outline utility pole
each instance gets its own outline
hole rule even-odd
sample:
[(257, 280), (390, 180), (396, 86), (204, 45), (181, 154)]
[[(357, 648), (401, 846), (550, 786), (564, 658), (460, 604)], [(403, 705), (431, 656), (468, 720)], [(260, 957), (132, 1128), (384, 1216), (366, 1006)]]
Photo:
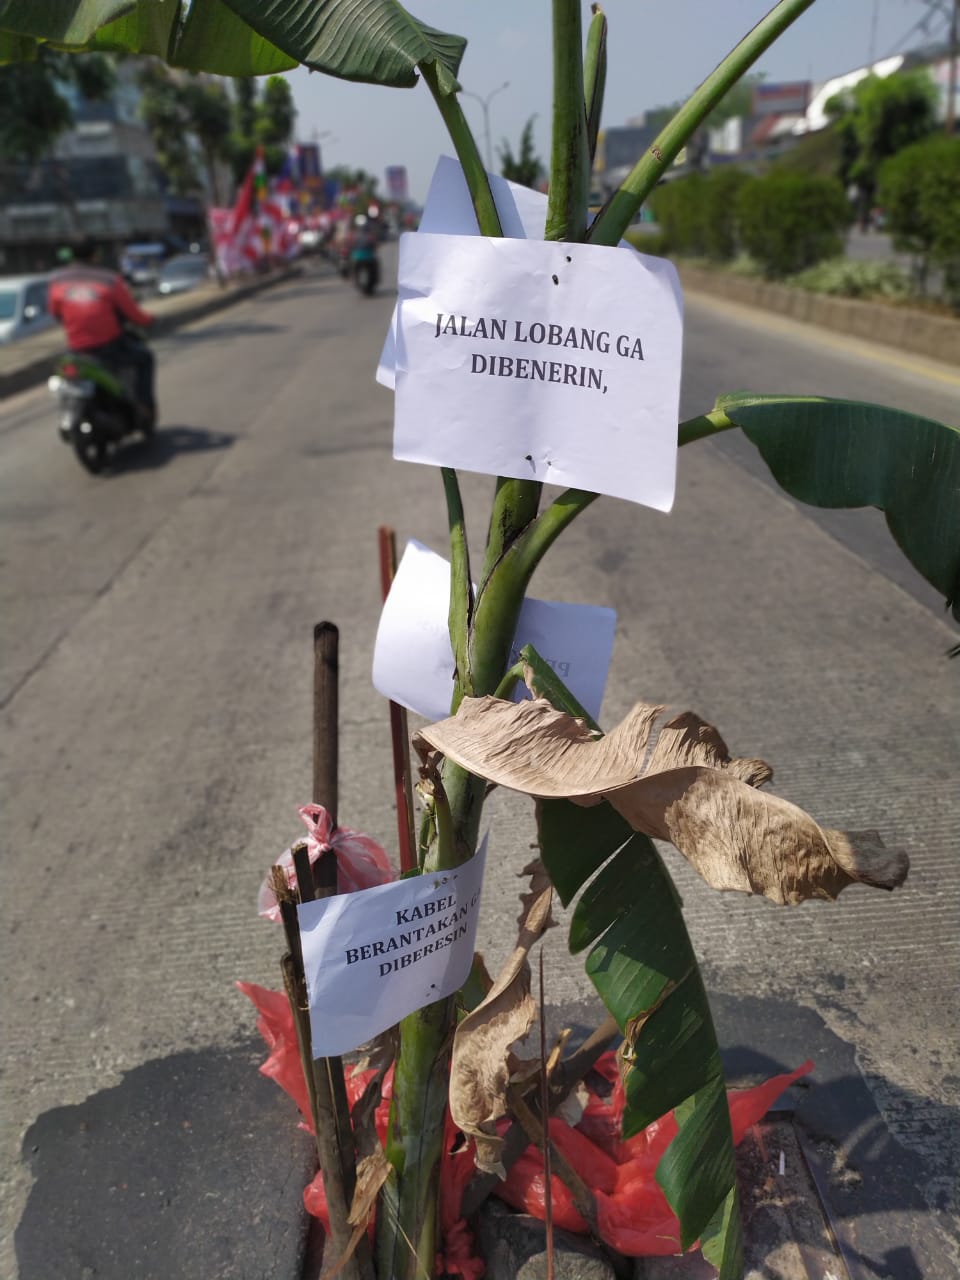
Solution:
[(948, 84), (945, 129), (948, 136), (954, 133), (956, 122), (956, 103), (958, 60), (960, 53), (958, 49), (958, 35), (960, 35), (960, 0), (953, 0), (948, 43)]
[(952, 135), (956, 128), (956, 99), (958, 83), (958, 57), (960, 57), (960, 0), (923, 0), (928, 14), (912, 30), (919, 28), (929, 36), (931, 21), (935, 18), (945, 18), (947, 26), (947, 97), (945, 115), (945, 131), (948, 136)]
[(873, 0), (873, 6), (870, 41), (868, 67), (872, 70), (875, 60), (878, 16), (879, 0)]
[(488, 171), (492, 171), (493, 167), (491, 144), (489, 112), (489, 104), (496, 95), (509, 87), (509, 82), (505, 82), (485, 97), (465, 90), (462, 91), (463, 96), (473, 98), (480, 103), (483, 111), (485, 140), (486, 166)]

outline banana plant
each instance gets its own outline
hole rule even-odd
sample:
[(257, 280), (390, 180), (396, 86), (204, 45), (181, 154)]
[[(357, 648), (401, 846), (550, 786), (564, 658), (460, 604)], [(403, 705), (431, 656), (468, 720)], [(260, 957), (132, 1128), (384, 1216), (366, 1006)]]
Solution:
[[(675, 889), (651, 837), (672, 840), (712, 884), (734, 874), (723, 850), (732, 830), (739, 847), (753, 850), (745, 888), (782, 900), (833, 895), (855, 878), (890, 887), (905, 875), (904, 859), (820, 828), (805, 815), (757, 789), (770, 774), (763, 762), (731, 760), (717, 732), (689, 714), (663, 725), (652, 752), (662, 767), (584, 791), (583, 779), (544, 768), (531, 779), (525, 759), (501, 776), (487, 749), (498, 733), (517, 738), (516, 706), (535, 708), (537, 723), (523, 728), (542, 763), (556, 742), (575, 746), (590, 777), (606, 766), (608, 745), (625, 743), (642, 756), (657, 708), (642, 708), (605, 738), (533, 651), (507, 671), (519, 611), (533, 572), (559, 535), (598, 495), (571, 488), (542, 509), (539, 483), (498, 477), (475, 590), (457, 474), (442, 467), (452, 560), (449, 631), (457, 668), (451, 719), (425, 733), (421, 746), (434, 780), (420, 842), (420, 870), (452, 869), (475, 852), (488, 779), (535, 795), (541, 855), (554, 889), (565, 904), (576, 899), (569, 946), (588, 951), (586, 970), (624, 1037), (625, 1129), (632, 1134), (675, 1107), (679, 1129), (656, 1174), (680, 1223), (682, 1248), (698, 1242), (725, 1280), (742, 1275), (742, 1249), (732, 1144), (719, 1054), (707, 999)], [(65, 50), (111, 50), (160, 56), (173, 66), (237, 76), (271, 74), (298, 65), (346, 79), (403, 88), (424, 82), (440, 112), (464, 170), (482, 236), (500, 236), (500, 220), (480, 154), (460, 106), (458, 78), (466, 40), (419, 22), (396, 0), (12, 0), (0, 0), (0, 61), (29, 59), (43, 41)], [(722, 431), (739, 430), (757, 447), (778, 483), (796, 499), (818, 506), (878, 506), (901, 549), (960, 617), (960, 429), (860, 402), (737, 393), (720, 395), (711, 410), (678, 426), (678, 443), (684, 447)], [(552, 0), (554, 97), (547, 238), (616, 247), (634, 215), (686, 142), (721, 98), (813, 0), (780, 0), (691, 96), (588, 226), (587, 195), (605, 84), (607, 19), (595, 3), (585, 43), (580, 0)], [(376, 1257), (379, 1280), (419, 1280), (434, 1274), (438, 1232), (438, 1203), (453, 1042), (466, 997), (429, 1005), (401, 1022), (387, 1153), (391, 1168), (378, 1208)], [(762, 832), (779, 831), (796, 875), (787, 889), (764, 862)], [(536, 695), (534, 703), (508, 704), (502, 697), (520, 676)], [(725, 818), (713, 827), (702, 818), (707, 808)]]

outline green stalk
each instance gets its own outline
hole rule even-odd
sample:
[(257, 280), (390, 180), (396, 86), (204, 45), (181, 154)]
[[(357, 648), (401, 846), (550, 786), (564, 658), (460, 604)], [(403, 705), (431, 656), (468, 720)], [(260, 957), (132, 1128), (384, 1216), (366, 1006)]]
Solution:
[(682, 446), (736, 427), (737, 424), (730, 420), (722, 410), (715, 409), (707, 413), (685, 421), (678, 426), (678, 445)]
[(557, 241), (582, 240), (585, 228), (589, 183), (589, 154), (584, 93), (582, 38), (580, 0), (552, 0), (553, 20), (553, 128), (550, 183), (545, 239)]
[(441, 468), (448, 514), (451, 556), (451, 580), (448, 619), (448, 627), (455, 660), (456, 674), (455, 696), (452, 710), (456, 710), (462, 697), (472, 693), (472, 682), (469, 665), (468, 641), (473, 611), (473, 596), (469, 557), (461, 495), (456, 472), (449, 468)]
[(457, 95), (445, 93), (440, 89), (435, 65), (430, 62), (420, 65), (420, 71), (434, 98), (446, 126), (462, 167), (475, 209), (481, 234), (488, 236), (502, 236), (503, 232), (484, 164), (474, 138), (464, 115)]
[(511, 697), (518, 682), (522, 682), (524, 678), (524, 665), (521, 661), (509, 668), (492, 696), (505, 700)]
[(542, 484), (537, 482), (498, 477), (494, 497), (478, 594), (482, 593), (491, 574), (520, 531), (536, 518), (542, 492)]
[(382, 1197), (377, 1217), (377, 1275), (385, 1280), (432, 1280), (439, 1235), (438, 1202), (449, 1077), (449, 1042), (455, 1021), (456, 1003), (452, 996), (423, 1008), (401, 1022), (401, 1048), (396, 1064), (386, 1155), (396, 1172), (387, 1197)]
[[(477, 594), (470, 643), (470, 674), (476, 695), (495, 693), (503, 677), (523, 599), (537, 560), (513, 555), (513, 549), (537, 523), (541, 486), (530, 481), (513, 481), (499, 478), (484, 563), (484, 574)], [(584, 100), (582, 38), (579, 0), (553, 0), (554, 86), (552, 164), (545, 239), (582, 240), (586, 221), (589, 169)], [(444, 780), (457, 837), (465, 848), (474, 849), (479, 831), (485, 784), (456, 767), (445, 767)]]
[(554, 501), (524, 533), (512, 549), (514, 571), (529, 578), (551, 545), (578, 515), (596, 500), (598, 494), (583, 490), (569, 489), (559, 495)]
[(694, 132), (730, 89), (778, 37), (812, 4), (814, 0), (781, 0), (778, 4), (757, 24), (707, 78), (660, 133), (653, 144), (604, 207), (591, 227), (588, 238), (592, 243), (610, 246), (617, 245), (642, 204)]
[(591, 6), (593, 15), (588, 31), (586, 53), (584, 63), (584, 90), (589, 168), (593, 167), (602, 112), (607, 66), (606, 46), (607, 38), (607, 19), (599, 4), (595, 3)]
[[(396, 1170), (381, 1199), (377, 1222), (378, 1274), (385, 1280), (424, 1280), (433, 1274), (438, 1243), (438, 1204), (449, 1074), (449, 1058), (457, 1006), (452, 997), (425, 1007), (402, 1020), (386, 1155)], [(492, 692), (487, 663), (481, 661), (478, 678), (471, 649), (475, 612), (461, 498), (455, 471), (444, 468), (443, 475), (451, 542), (450, 632), (457, 666), (453, 708), (467, 692)], [(447, 765), (443, 774), (444, 797), (436, 796), (436, 842), (421, 850), (423, 870), (452, 868), (466, 860), (476, 848), (485, 783), (460, 769)], [(482, 235), (499, 236), (503, 233), (483, 162), (456, 96), (440, 93), (434, 68), (426, 65), (420, 68), (446, 124), (465, 174)], [(537, 514), (540, 486), (501, 478), (492, 522), (507, 540), (518, 517), (521, 529)], [(519, 600), (512, 618), (502, 620), (504, 654), (496, 678), (503, 670), (519, 611)]]

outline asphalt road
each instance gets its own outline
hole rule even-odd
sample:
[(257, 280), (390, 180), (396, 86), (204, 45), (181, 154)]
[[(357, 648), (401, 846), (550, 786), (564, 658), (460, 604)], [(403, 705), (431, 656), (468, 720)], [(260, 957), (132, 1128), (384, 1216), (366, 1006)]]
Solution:
[[(443, 550), (446, 520), (436, 473), (390, 460), (390, 398), (371, 378), (393, 299), (365, 299), (331, 275), (308, 276), (167, 338), (159, 346), (162, 429), (152, 449), (129, 448), (113, 476), (89, 478), (59, 441), (45, 389), (0, 405), (0, 518), (3, 532), (2, 779), (4, 809), (2, 1275), (34, 1277), (198, 1274), (186, 1263), (149, 1266), (106, 1238), (141, 1221), (128, 1199), (116, 1220), (64, 1188), (75, 1159), (90, 1174), (93, 1117), (127, 1106), (138, 1147), (102, 1195), (168, 1205), (167, 1238), (188, 1211), (180, 1169), (218, 1169), (191, 1196), (226, 1202), (216, 1125), (185, 1154), (162, 1147), (164, 1096), (186, 1105), (170, 1084), (212, 1064), (220, 1088), (203, 1094), (207, 1123), (243, 1105), (244, 1079), (254, 1088), (251, 1009), (232, 987), (238, 977), (276, 986), (281, 936), (255, 915), (256, 891), (269, 863), (298, 833), (297, 805), (309, 799), (312, 624), (325, 617), (341, 626), (341, 821), (393, 843), (387, 715), (368, 678), (379, 606), (375, 530), (382, 522)], [(830, 826), (874, 827), (913, 856), (908, 885), (893, 895), (852, 888), (835, 904), (781, 910), (764, 901), (710, 892), (670, 854), (731, 1058), (745, 1073), (819, 1058), (809, 1104), (827, 1114), (855, 1096), (867, 1109), (840, 1162), (851, 1180), (868, 1165), (906, 1169), (904, 1189), (892, 1179), (857, 1245), (866, 1258), (882, 1251), (869, 1230), (887, 1231), (887, 1273), (904, 1279), (956, 1275), (958, 1131), (958, 667), (943, 656), (957, 636), (932, 594), (900, 557), (875, 513), (819, 513), (798, 507), (773, 487), (746, 442), (730, 439), (684, 450), (676, 508), (670, 516), (605, 499), (574, 524), (537, 574), (535, 595), (615, 606), (620, 620), (603, 719), (612, 724), (638, 696), (690, 706), (717, 723), (735, 753), (762, 755), (776, 765), (775, 788)], [(683, 416), (705, 409), (722, 389), (791, 390), (868, 398), (956, 422), (960, 403), (958, 371), (708, 299), (688, 299)], [(492, 965), (510, 950), (519, 872), (532, 837), (526, 804), (497, 795), (491, 803), (491, 857), (479, 942)], [(258, 1136), (244, 1184), (255, 1199), (274, 1149), (289, 1177), (276, 1213), (295, 1213), (303, 1155), (285, 1109)], [(559, 929), (549, 935), (549, 1001), (578, 1010), (590, 990)], [(482, 537), (492, 482), (464, 476), (470, 535)], [(69, 1195), (87, 1256), (57, 1235), (58, 1195)], [(238, 1129), (223, 1119), (226, 1163), (234, 1160)], [(48, 1238), (63, 1267), (37, 1261)], [(246, 1139), (263, 1121), (243, 1113)], [(237, 1264), (223, 1275), (262, 1274)]]

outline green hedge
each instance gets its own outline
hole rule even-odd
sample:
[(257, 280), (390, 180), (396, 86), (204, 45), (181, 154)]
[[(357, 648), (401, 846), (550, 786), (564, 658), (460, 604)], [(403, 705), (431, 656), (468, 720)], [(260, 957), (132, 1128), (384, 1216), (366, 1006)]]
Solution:
[(717, 261), (727, 261), (735, 256), (738, 246), (736, 215), (736, 199), (738, 191), (749, 178), (743, 171), (732, 168), (718, 168), (703, 174), (695, 174), (663, 184), (656, 189), (651, 200), (651, 206), (663, 236), (665, 251), (693, 257), (705, 257)]
[(896, 247), (914, 254), (916, 285), (925, 293), (931, 264), (942, 272), (943, 296), (955, 306), (960, 306), (960, 138), (940, 135), (911, 145), (886, 161), (880, 169), (878, 196)]
[(758, 179), (738, 169), (723, 167), (664, 183), (654, 193), (650, 202), (663, 236), (664, 252), (728, 263), (741, 251), (755, 259), (766, 276), (777, 278), (794, 273), (843, 251), (842, 234), (851, 220), (851, 209), (838, 181), (811, 175), (775, 172)]
[(767, 278), (779, 278), (802, 271), (818, 262), (842, 254), (844, 245), (843, 234), (852, 220), (851, 208), (839, 180), (777, 171), (744, 184), (738, 193), (736, 207), (741, 245), (762, 267)]

